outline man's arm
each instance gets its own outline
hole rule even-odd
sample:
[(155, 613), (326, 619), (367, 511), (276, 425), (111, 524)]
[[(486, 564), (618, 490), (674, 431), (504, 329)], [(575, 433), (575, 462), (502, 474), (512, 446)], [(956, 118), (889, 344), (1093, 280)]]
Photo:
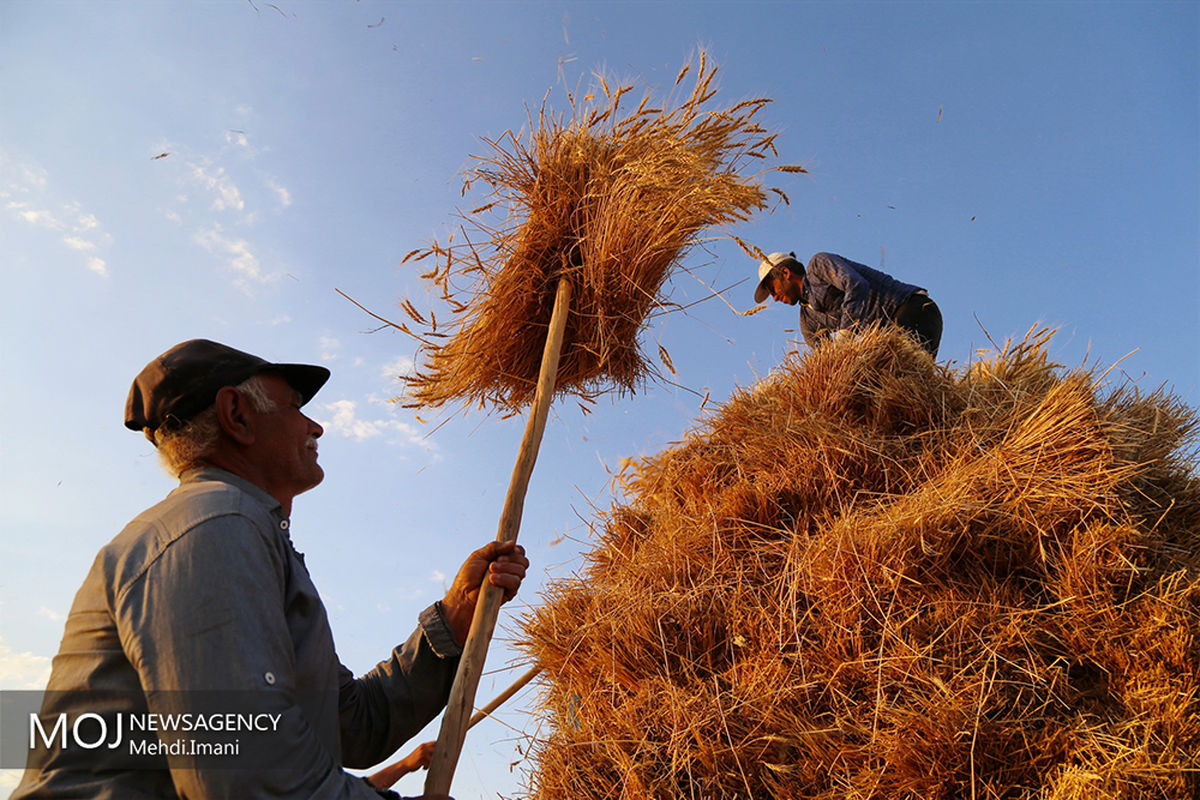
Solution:
[(449, 694), (484, 579), (503, 589), (505, 602), (516, 594), (529, 564), (522, 547), (514, 543), (492, 542), (469, 554), (443, 600), (421, 613), (419, 629), (385, 661), (357, 680), (342, 667), (339, 698), (343, 763), (351, 768), (366, 768), (388, 758), (443, 710)]

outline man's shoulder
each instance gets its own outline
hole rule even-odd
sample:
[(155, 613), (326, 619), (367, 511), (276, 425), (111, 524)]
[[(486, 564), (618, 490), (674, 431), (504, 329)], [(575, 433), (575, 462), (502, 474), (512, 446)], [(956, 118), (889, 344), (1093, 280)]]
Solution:
[(188, 541), (190, 535), (219, 527), (235, 535), (239, 532), (249, 538), (276, 537), (275, 526), (269, 509), (259, 500), (238, 486), (221, 480), (194, 480), (183, 483), (158, 503), (142, 512), (127, 524), (124, 529), (101, 550), (97, 558), (113, 583), (119, 588), (136, 579), (167, 550)]
[(227, 516), (240, 516), (270, 528), (271, 514), (262, 502), (235, 484), (216, 479), (201, 479), (184, 482), (158, 503), (142, 512), (130, 522), (120, 536), (137, 536), (153, 529), (169, 539), (177, 538), (197, 526), (214, 519)]

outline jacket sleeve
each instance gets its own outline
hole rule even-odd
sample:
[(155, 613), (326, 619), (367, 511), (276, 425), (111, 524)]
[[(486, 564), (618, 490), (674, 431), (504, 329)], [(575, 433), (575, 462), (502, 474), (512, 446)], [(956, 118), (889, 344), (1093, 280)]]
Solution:
[(839, 329), (849, 328), (869, 318), (869, 309), (871, 286), (868, 280), (855, 268), (861, 265), (832, 253), (816, 253), (809, 262), (808, 271), (815, 280), (837, 288), (843, 295)]
[[(111, 602), (126, 655), (137, 670), (151, 714), (219, 720), (228, 726), (231, 713), (258, 721), (256, 730), (159, 732), (161, 742), (182, 741), (180, 751), (167, 754), (171, 777), (181, 798), (379, 798), (378, 794), (362, 780), (344, 772), (335, 755), (310, 726), (298, 702), (298, 692), (314, 688), (296, 686), (294, 649), (284, 607), (289, 566), (283, 542), (247, 517), (229, 513), (200, 523), (173, 543)], [(196, 753), (192, 741), (236, 743), (236, 752), (213, 756), (210, 750)]]
[(357, 680), (345, 666), (341, 668), (339, 702), (343, 764), (352, 768), (367, 768), (386, 760), (441, 712), (450, 694), (461, 651), (448, 624), (436, 603), (421, 613), (417, 630), (385, 660)]

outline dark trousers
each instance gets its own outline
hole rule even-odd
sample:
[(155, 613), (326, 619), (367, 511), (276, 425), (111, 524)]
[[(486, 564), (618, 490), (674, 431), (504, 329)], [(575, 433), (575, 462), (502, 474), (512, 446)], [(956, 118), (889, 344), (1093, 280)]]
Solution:
[(943, 322), (940, 310), (934, 301), (926, 295), (917, 293), (898, 307), (893, 319), (896, 324), (912, 333), (922, 346), (936, 358), (943, 329)]

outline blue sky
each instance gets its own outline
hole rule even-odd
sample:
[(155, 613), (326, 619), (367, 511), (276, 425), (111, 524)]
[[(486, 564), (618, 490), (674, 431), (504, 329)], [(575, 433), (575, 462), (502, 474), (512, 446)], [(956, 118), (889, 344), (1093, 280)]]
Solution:
[[(398, 300), (432, 301), (402, 255), (447, 234), (461, 208), (459, 175), (484, 139), (523, 126), (528, 108), (597, 72), (664, 89), (699, 46), (720, 64), (721, 101), (771, 96), (761, 120), (778, 132), (782, 161), (806, 165), (809, 175), (775, 177), (792, 202), (733, 230), (765, 250), (834, 251), (928, 288), (946, 316), (940, 359), (962, 366), (980, 349), (1040, 325), (1058, 328), (1051, 354), (1064, 365), (1121, 363), (1106, 378), (1150, 391), (1164, 384), (1194, 407), (1200, 398), (1200, 7), (1193, 3), (455, 2), (79, 2), (10, 0), (0, 5), (0, 267), (3, 271), (0, 526), (0, 688), (23, 688), (43, 682), (72, 598), (97, 549), (172, 487), (145, 440), (120, 426), (127, 385), (145, 362), (179, 340), (207, 336), (273, 359), (325, 363), (334, 376), (309, 409), (327, 427), (321, 450), (327, 481), (295, 503), (293, 533), (325, 598), (343, 662), (363, 672), (409, 632), (419, 610), (438, 597), (467, 551), (493, 537), (524, 421), (461, 413), (435, 432), (389, 402), (414, 355), (411, 340), (383, 330), (334, 291), (341, 289), (380, 314), (399, 316)], [(537, 603), (539, 586), (578, 567), (594, 506), (607, 507), (609, 479), (624, 458), (657, 452), (694, 426), (705, 392), (718, 401), (773, 369), (798, 334), (795, 310), (773, 305), (747, 318), (711, 300), (657, 321), (645, 334), (648, 352), (667, 347), (683, 387), (649, 386), (635, 397), (603, 398), (587, 416), (568, 400), (555, 406), (528, 496), (522, 535), (535, 567), (521, 598), (503, 613), (500, 636), (515, 636), (514, 612)], [(538, 729), (528, 692), (469, 736), (453, 789), (459, 799), (520, 792), (526, 738)], [(724, 287), (753, 275), (756, 265), (725, 240), (690, 251), (683, 263), (710, 285)], [(497, 644), (478, 699), (488, 699), (519, 674), (519, 653)], [(705, 297), (705, 286), (681, 271), (670, 285), (671, 299), (686, 305)], [(737, 310), (751, 308), (752, 279), (725, 294)], [(408, 778), (400, 793), (419, 793), (420, 778)]]

